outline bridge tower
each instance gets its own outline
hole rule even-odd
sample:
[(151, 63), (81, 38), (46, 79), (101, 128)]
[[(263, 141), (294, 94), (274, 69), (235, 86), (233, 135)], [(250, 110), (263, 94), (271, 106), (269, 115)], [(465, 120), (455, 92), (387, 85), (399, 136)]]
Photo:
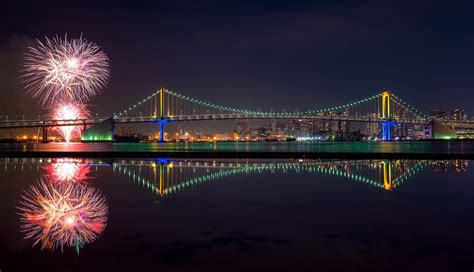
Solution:
[(392, 93), (389, 91), (384, 91), (380, 94), (381, 100), (381, 112), (379, 112), (379, 117), (387, 121), (380, 122), (382, 130), (381, 133), (381, 137), (383, 141), (391, 141), (392, 139), (392, 134), (393, 126), (396, 124), (392, 121), (393, 117), (393, 113), (392, 98)]
[(160, 137), (159, 141), (162, 142), (164, 142), (165, 141), (164, 136), (164, 131), (165, 125), (172, 122), (172, 121), (166, 118), (165, 113), (165, 99), (164, 94), (165, 96), (165, 91), (163, 87), (161, 87), (159, 91), (159, 121), (158, 119), (156, 123), (158, 123), (160, 127)]
[(160, 94), (160, 119), (163, 119), (164, 117), (164, 89), (165, 88), (161, 87), (159, 92)]

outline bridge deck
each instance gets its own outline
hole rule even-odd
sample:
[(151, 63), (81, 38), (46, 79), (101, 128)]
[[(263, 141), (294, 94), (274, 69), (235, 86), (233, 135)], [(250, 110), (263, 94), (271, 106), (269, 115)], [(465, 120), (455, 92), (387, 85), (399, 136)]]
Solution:
[[(257, 120), (280, 119), (292, 120), (295, 119), (306, 119), (322, 121), (362, 122), (370, 123), (387, 122), (391, 122), (411, 124), (428, 124), (432, 120), (420, 119), (415, 119), (395, 118), (389, 119), (370, 116), (332, 116), (310, 115), (278, 115), (270, 116), (266, 115), (228, 114), (214, 114), (210, 115), (179, 115), (166, 117), (162, 119), (157, 117), (115, 117), (114, 122), (118, 124), (123, 123), (150, 123), (157, 122), (161, 120), (179, 121), (183, 122), (196, 121), (229, 120)], [(108, 119), (107, 117), (97, 117), (97, 118), (70, 120), (6, 120), (0, 121), (0, 129), (23, 128), (56, 127), (59, 126), (82, 126), (98, 124)], [(462, 125), (469, 126), (474, 126), (474, 121), (472, 122), (461, 123)]]

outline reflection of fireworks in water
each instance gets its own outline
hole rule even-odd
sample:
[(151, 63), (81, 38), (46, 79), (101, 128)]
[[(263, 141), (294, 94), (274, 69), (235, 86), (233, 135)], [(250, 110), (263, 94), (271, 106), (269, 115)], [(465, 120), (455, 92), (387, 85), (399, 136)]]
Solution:
[[(80, 103), (67, 102), (59, 103), (52, 109), (50, 115), (53, 120), (69, 120), (69, 121), (60, 121), (57, 123), (64, 124), (71, 124), (75, 121), (71, 121), (71, 120), (75, 120), (89, 118), (90, 114), (85, 105)], [(55, 128), (64, 138), (66, 142), (70, 142), (70, 141), (74, 135), (81, 136), (81, 130), (80, 126), (69, 125), (71, 126), (59, 126)]]
[(77, 252), (87, 243), (93, 242), (105, 229), (107, 217), (108, 209), (104, 196), (98, 190), (91, 187), (70, 184), (66, 186), (57, 185), (41, 181), (37, 187), (32, 186), (22, 197), (19, 209), (21, 213), (22, 232), (25, 232), (25, 239), (33, 238), (35, 241), (33, 246), (41, 242), (41, 248), (47, 248), (53, 250), (59, 246), (62, 251), (64, 246), (75, 247)]
[(84, 180), (92, 179), (88, 175), (91, 171), (89, 166), (82, 164), (81, 160), (77, 159), (69, 158), (62, 159), (58, 159), (42, 168), (48, 171), (48, 173), (44, 175), (53, 182), (60, 184), (62, 183), (69, 182), (78, 183)]
[(38, 45), (34, 48), (30, 46), (29, 51), (25, 58), (24, 71), (23, 77), (25, 78), (26, 87), (33, 97), (39, 97), (42, 105), (50, 105), (62, 100), (81, 101), (87, 101), (90, 97), (99, 93), (101, 89), (105, 86), (109, 76), (109, 70), (108, 57), (97, 45), (82, 38), (68, 40), (66, 35), (64, 39), (57, 37), (52, 39), (46, 38), (45, 42), (37, 41)]

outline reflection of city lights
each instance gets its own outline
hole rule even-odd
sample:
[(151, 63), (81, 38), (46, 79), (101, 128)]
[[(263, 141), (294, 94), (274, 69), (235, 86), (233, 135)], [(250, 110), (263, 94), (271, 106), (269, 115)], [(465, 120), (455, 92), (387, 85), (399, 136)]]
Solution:
[(65, 159), (58, 159), (54, 162), (49, 164), (43, 168), (49, 172), (44, 176), (48, 178), (53, 182), (59, 183), (68, 182), (72, 182), (77, 183), (81, 181), (91, 179), (88, 175), (91, 171), (89, 166), (82, 164), (81, 160), (75, 159), (67, 158)]
[(454, 160), (452, 161), (451, 162), (452, 166), (456, 172), (460, 173), (462, 172), (466, 172), (467, 170), (468, 165), (468, 161), (464, 160)]
[(104, 196), (98, 190), (91, 187), (74, 185), (76, 184), (59, 185), (42, 181), (36, 187), (32, 186), (23, 196), (19, 207), (22, 226), (22, 231), (25, 235), (25, 239), (35, 239), (34, 245), (41, 243), (41, 249), (45, 248), (53, 250), (59, 247), (63, 250), (64, 246), (76, 248), (77, 252), (87, 243), (93, 242), (105, 229), (107, 217), (108, 209)]

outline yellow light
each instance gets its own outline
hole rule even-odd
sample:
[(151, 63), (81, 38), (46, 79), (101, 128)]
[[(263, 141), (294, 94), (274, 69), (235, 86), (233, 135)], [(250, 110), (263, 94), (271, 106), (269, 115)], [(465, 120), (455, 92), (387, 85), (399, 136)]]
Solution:
[(21, 138), (26, 139), (27, 139), (27, 136), (25, 135)]

